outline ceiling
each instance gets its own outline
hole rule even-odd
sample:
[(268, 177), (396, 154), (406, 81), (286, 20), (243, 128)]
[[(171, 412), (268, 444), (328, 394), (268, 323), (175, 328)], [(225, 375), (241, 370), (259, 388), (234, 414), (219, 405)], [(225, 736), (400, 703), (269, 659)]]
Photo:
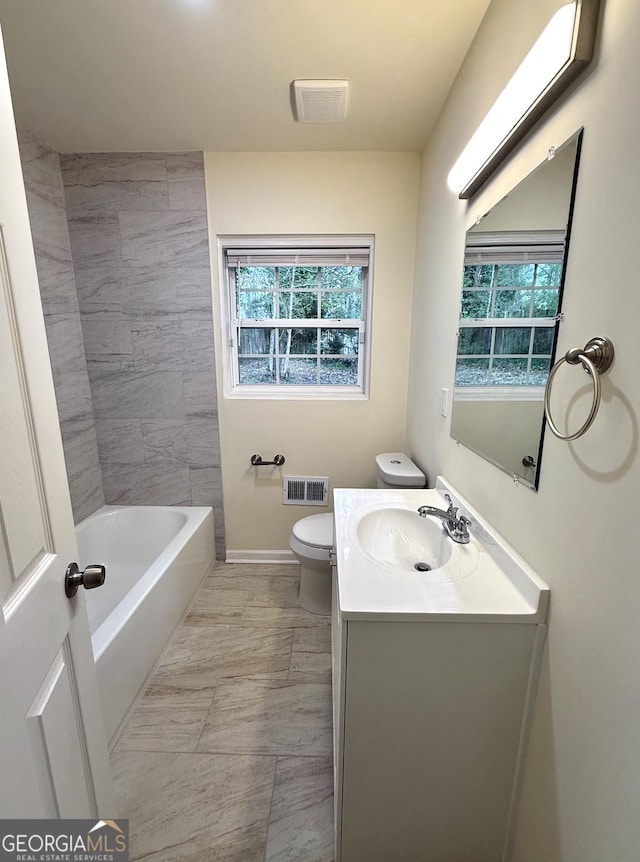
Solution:
[[(210, 151), (357, 150), (421, 151), (490, 0), (45, 0), (0, 0), (0, 13), (17, 123), (43, 138), (60, 152), (205, 150)], [(295, 78), (348, 78), (350, 106), (346, 124), (310, 125), (293, 122), (290, 104), (290, 83)]]

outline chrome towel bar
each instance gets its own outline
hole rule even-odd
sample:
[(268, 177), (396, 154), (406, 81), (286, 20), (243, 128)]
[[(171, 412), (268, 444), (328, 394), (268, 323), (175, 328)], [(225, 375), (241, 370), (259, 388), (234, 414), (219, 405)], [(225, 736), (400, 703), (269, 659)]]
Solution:
[[(550, 371), (544, 394), (544, 409), (547, 422), (553, 434), (561, 440), (566, 441), (573, 441), (584, 435), (593, 422), (600, 406), (601, 396), (601, 386), (600, 375), (608, 370), (614, 358), (614, 346), (610, 339), (603, 337), (594, 337), (588, 341), (584, 348), (572, 348), (556, 362)], [(552, 419), (550, 409), (550, 399), (553, 379), (560, 366), (565, 362), (571, 365), (581, 364), (586, 372), (591, 376), (594, 389), (593, 402), (587, 418), (579, 430), (572, 434), (562, 434), (558, 429)]]

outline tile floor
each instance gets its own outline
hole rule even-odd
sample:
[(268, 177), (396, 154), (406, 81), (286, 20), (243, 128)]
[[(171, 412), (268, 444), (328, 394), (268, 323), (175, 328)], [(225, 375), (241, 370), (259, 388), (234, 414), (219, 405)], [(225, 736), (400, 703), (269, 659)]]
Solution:
[(309, 614), (298, 607), (299, 568), (295, 567), (216, 563), (212, 569), (183, 624), (177, 629), (146, 691), (133, 712), (111, 757), (121, 812), (130, 819), (131, 859), (159, 862), (332, 862), (333, 838), (330, 619)]

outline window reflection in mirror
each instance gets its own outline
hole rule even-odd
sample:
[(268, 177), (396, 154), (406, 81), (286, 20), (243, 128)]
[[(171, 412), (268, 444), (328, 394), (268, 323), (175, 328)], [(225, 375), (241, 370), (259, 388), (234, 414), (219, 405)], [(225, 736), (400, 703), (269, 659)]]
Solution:
[(543, 396), (556, 344), (582, 131), (553, 151), (553, 157), (546, 160), (467, 232), (462, 279), (462, 288), (451, 429), (451, 436), (532, 488), (538, 487), (544, 428)]

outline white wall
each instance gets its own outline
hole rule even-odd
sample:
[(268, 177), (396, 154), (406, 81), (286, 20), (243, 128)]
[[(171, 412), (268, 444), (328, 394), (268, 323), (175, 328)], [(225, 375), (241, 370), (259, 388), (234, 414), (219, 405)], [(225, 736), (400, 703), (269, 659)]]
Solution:
[[(287, 549), (291, 526), (299, 517), (328, 509), (282, 505), (282, 475), (330, 476), (331, 486), (375, 485), (374, 455), (404, 448), (413, 268), (420, 157), (414, 153), (207, 153), (205, 159), (211, 248), (214, 256), (218, 234), (292, 234), (353, 233), (375, 235), (374, 290), (371, 392), (367, 401), (240, 400), (223, 398), (222, 375), (218, 373), (220, 429), (227, 549)], [(270, 459), (276, 452), (286, 455), (283, 469), (253, 468), (248, 462), (253, 452)], [(220, 369), (219, 262), (213, 259), (217, 360)]]
[[(417, 249), (408, 420), (408, 450), (432, 473), (443, 472), (552, 586), (552, 605), (550, 629), (527, 764), (514, 860), (523, 862), (637, 862), (640, 843), (640, 675), (637, 668), (640, 655), (640, 577), (635, 537), (640, 481), (637, 407), (640, 397), (637, 362), (640, 297), (636, 278), (640, 187), (638, 78), (640, 74), (640, 17), (636, 0), (605, 0), (597, 58), (581, 80), (500, 173), (470, 205), (455, 198), (445, 187), (448, 170), (526, 51), (520, 19), (535, 5), (523, 0), (494, 0), (446, 103), (423, 159)], [(546, 434), (539, 493), (514, 485), (509, 477), (450, 439), (448, 421), (438, 416), (439, 387), (451, 385), (455, 361), (455, 336), (465, 229), (544, 158), (549, 146), (562, 143), (583, 124), (585, 129), (559, 346), (560, 351), (600, 334), (613, 338), (617, 359), (603, 383), (604, 395), (600, 413), (588, 435), (570, 446)], [(559, 422), (568, 404), (571, 428), (582, 421), (588, 397), (585, 375), (567, 368), (558, 375), (555, 403)], [(572, 395), (583, 392), (578, 406)]]

